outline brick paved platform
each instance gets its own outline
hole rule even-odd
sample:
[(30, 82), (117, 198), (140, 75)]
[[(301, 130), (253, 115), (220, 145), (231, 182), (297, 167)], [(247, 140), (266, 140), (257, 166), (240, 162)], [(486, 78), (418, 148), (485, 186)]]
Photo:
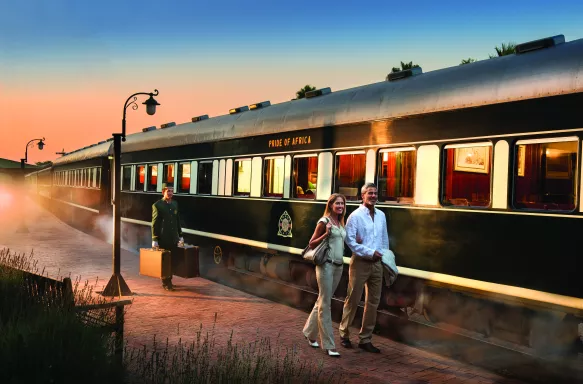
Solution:
[[(328, 358), (323, 350), (310, 348), (303, 338), (301, 331), (307, 317), (307, 313), (235, 290), (201, 278), (189, 279), (173, 278), (177, 288), (174, 292), (163, 291), (159, 280), (138, 275), (138, 255), (122, 249), (122, 273), (133, 293), (133, 304), (129, 307), (126, 319), (126, 337), (130, 345), (137, 346), (152, 343), (154, 334), (159, 341), (168, 339), (170, 343), (176, 343), (180, 337), (184, 341), (192, 340), (201, 323), (205, 329), (210, 329), (216, 316), (216, 341), (223, 344), (233, 331), (235, 341), (254, 341), (258, 336), (277, 339), (286, 346), (298, 345), (301, 357), (315, 361), (323, 360), (325, 370), (342, 373), (345, 380), (356, 383), (518, 383), (522, 381), (508, 379), (480, 368), (402, 344), (376, 335), (372, 341), (383, 351), (379, 356), (355, 349), (346, 350), (339, 346), (342, 357), (338, 359)], [(0, 249), (6, 247), (17, 252), (34, 253), (35, 258), (48, 274), (53, 277), (69, 275), (94, 282), (98, 279), (96, 289), (101, 290), (111, 275), (111, 245), (70, 227), (31, 202), (21, 209), (20, 214), (25, 214), (29, 233), (16, 233), (11, 216), (0, 211)], [(338, 342), (337, 324), (335, 324), (336, 336)]]

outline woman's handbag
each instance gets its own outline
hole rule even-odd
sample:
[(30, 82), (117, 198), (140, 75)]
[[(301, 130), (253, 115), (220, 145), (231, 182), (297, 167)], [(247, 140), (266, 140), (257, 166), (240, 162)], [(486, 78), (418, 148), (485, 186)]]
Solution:
[(329, 255), (331, 250), (328, 240), (326, 237), (320, 244), (313, 249), (311, 249), (309, 245), (306, 247), (302, 253), (302, 257), (306, 260), (311, 262), (316, 265), (321, 265), (325, 263), (329, 259)]

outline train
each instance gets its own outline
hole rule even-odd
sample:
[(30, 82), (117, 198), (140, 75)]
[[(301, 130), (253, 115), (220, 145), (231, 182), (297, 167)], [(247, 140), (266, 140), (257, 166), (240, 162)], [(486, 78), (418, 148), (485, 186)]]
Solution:
[[(414, 68), (390, 74), (385, 81), (338, 91), (322, 88), (307, 92), (305, 98), (274, 104), (265, 101), (231, 109), (228, 114), (215, 117), (200, 115), (181, 125), (172, 122), (128, 135), (121, 152), (121, 206), (123, 247), (135, 250), (151, 244), (151, 205), (161, 198), (162, 184), (173, 185), (186, 241), (200, 247), (201, 274), (206, 278), (308, 311), (318, 295), (314, 266), (300, 258), (332, 192), (347, 196), (347, 215), (360, 205), (360, 188), (366, 181), (378, 184), (378, 208), (386, 214), (391, 248), (395, 254), (400, 276), (392, 287), (384, 287), (378, 313), (450, 330), (491, 343), (544, 354), (549, 351), (569, 352), (581, 347), (583, 308), (582, 266), (578, 238), (583, 231), (582, 170), (583, 106), (583, 38), (567, 42), (562, 34), (517, 45), (515, 54), (427, 72)], [(26, 175), (30, 193), (65, 222), (107, 239), (107, 231), (99, 231), (102, 222), (111, 223), (112, 139), (70, 152), (54, 161), (52, 167)], [(350, 251), (347, 246), (342, 281), (334, 295), (333, 318), (339, 320), (346, 291)]]

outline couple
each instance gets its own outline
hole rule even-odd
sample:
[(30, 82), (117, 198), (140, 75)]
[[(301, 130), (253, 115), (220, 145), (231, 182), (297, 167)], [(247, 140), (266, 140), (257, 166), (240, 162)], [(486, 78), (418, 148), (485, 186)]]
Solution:
[(386, 220), (384, 213), (374, 207), (377, 201), (377, 186), (372, 183), (366, 183), (361, 190), (363, 204), (350, 215), (345, 227), (344, 222), (346, 200), (342, 194), (334, 194), (329, 198), (323, 217), (319, 220), (309, 245), (314, 248), (327, 237), (331, 248), (330, 260), (322, 265), (316, 266), (316, 273), (319, 290), (319, 296), (305, 325), (303, 332), (310, 345), (315, 348), (319, 347), (317, 339), (319, 334), (322, 347), (327, 350), (327, 355), (336, 357), (341, 356), (335, 347), (331, 316), (331, 298), (337, 287), (343, 271), (343, 253), (345, 240), (352, 252), (352, 257), (350, 263), (348, 288), (339, 329), (341, 338), (341, 344), (346, 348), (352, 348), (349, 326), (353, 321), (366, 283), (366, 301), (360, 334), (359, 348), (369, 352), (380, 353), (379, 349), (371, 344), (372, 333), (376, 322), (376, 313), (380, 300), (382, 286), (383, 270), (381, 262), (383, 252), (389, 249), (389, 244)]

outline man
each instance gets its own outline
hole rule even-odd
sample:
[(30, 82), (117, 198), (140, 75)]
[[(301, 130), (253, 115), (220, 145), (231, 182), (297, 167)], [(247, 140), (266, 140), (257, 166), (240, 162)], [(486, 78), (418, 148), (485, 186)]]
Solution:
[[(177, 202), (172, 200), (173, 196), (173, 187), (167, 187), (165, 183), (162, 190), (163, 198), (152, 205), (152, 247), (165, 249), (174, 252), (175, 247), (184, 243), (181, 228)], [(169, 291), (173, 291), (172, 277), (162, 279), (163, 288)]]
[(376, 321), (377, 310), (380, 300), (382, 285), (383, 270), (381, 260), (383, 251), (389, 249), (389, 243), (386, 219), (384, 213), (374, 207), (377, 202), (377, 186), (372, 183), (365, 183), (361, 190), (363, 204), (349, 216), (346, 227), (346, 243), (352, 251), (352, 255), (349, 270), (349, 278), (347, 294), (344, 305), (342, 318), (339, 329), (341, 338), (341, 344), (347, 348), (352, 348), (349, 327), (354, 319), (364, 286), (366, 283), (366, 300), (359, 338), (359, 348), (369, 352), (377, 353), (381, 351), (372, 345), (371, 340)]

